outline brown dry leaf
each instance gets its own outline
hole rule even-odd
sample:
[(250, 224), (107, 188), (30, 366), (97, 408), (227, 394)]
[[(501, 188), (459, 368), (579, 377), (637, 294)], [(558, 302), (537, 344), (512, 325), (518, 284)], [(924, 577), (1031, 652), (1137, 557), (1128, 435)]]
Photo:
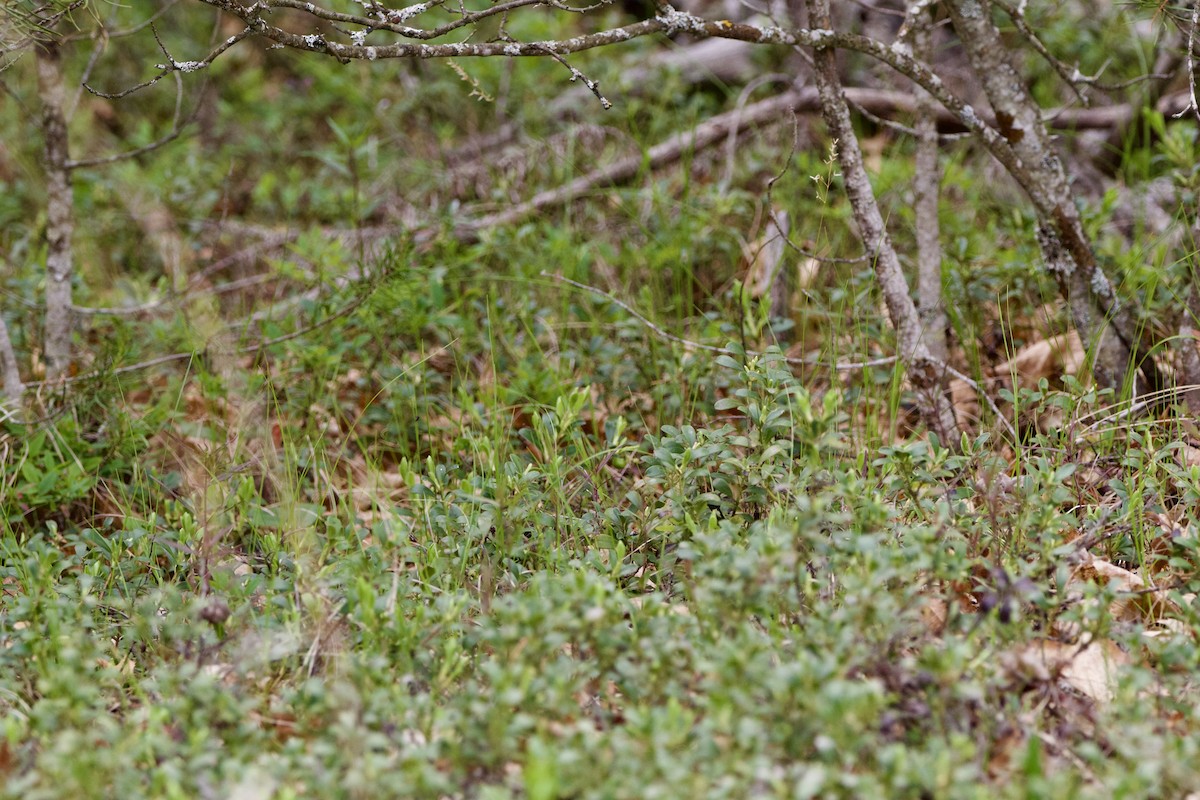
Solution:
[(949, 616), (949, 604), (943, 598), (933, 597), (919, 609), (921, 618), (931, 634), (940, 635), (944, 630)]
[(263, 730), (273, 733), (277, 741), (283, 743), (299, 735), (301, 731), (296, 716), (290, 712), (278, 711), (268, 714), (251, 711), (248, 716), (250, 721), (257, 724)]
[(1118, 687), (1117, 677), (1118, 669), (1131, 663), (1130, 658), (1111, 641), (1104, 640), (1089, 644), (1081, 651), (1075, 650), (1075, 655), (1062, 669), (1061, 677), (1074, 688), (1100, 703), (1112, 702)]
[[(1099, 494), (1104, 493), (1111, 476), (1093, 464), (1078, 468), (1073, 477), (1076, 487), (1081, 491), (1089, 491)], [(1083, 462), (1087, 457), (1080, 457), (1078, 461)]]
[(1008, 775), (1026, 742), (1025, 738), (1018, 727), (1012, 726), (1003, 731), (990, 746), (991, 754), (987, 768), (989, 776), (994, 779), (1000, 779)]
[(968, 428), (980, 419), (980, 405), (976, 389), (961, 379), (953, 379), (950, 383), (950, 398), (957, 422), (961, 427)]
[(883, 162), (883, 156), (890, 138), (885, 130), (874, 136), (860, 139), (860, 147), (864, 157), (865, 166), (872, 173), (877, 174), (882, 170)]
[(1109, 584), (1113, 588), (1118, 591), (1136, 591), (1144, 588), (1145, 584), (1141, 577), (1134, 573), (1095, 556), (1086, 551), (1081, 554), (1083, 560), (1075, 570), (1072, 576), (1072, 580), (1082, 580)]
[(756, 241), (745, 247), (745, 256), (749, 265), (745, 282), (751, 296), (757, 299), (770, 295), (775, 283), (782, 278), (781, 272), (787, 245), (786, 238), (791, 228), (787, 212), (781, 209), (772, 209), (771, 216), (775, 220), (767, 219), (762, 235)]
[(1158, 526), (1163, 535), (1161, 538), (1171, 541), (1194, 538), (1195, 533), (1184, 519), (1178, 519), (1174, 517), (1182, 517), (1183, 506), (1177, 506), (1171, 514), (1163, 513), (1156, 513), (1148, 515)]
[(993, 369), (993, 373), (998, 376), (1016, 375), (1025, 385), (1035, 384), (1039, 379), (1056, 377), (1062, 374), (1076, 374), (1084, 360), (1084, 351), (1079, 335), (1073, 331), (1027, 345), (1017, 352), (1011, 359), (998, 365)]
[(797, 278), (797, 287), (801, 290), (806, 290), (812, 287), (820, 273), (822, 264), (820, 260), (813, 257), (808, 257), (799, 266)]
[(1026, 342), (1030, 342), (1051, 336), (1054, 330), (1060, 326), (1059, 320), (1064, 316), (1060, 301), (1055, 300), (1044, 304), (1029, 314), (1017, 314), (1010, 318), (1008, 322), (1013, 337)]
[(1069, 583), (1084, 581), (1106, 585), (1116, 591), (1125, 594), (1115, 599), (1108, 608), (1114, 618), (1122, 621), (1151, 622), (1160, 620), (1165, 612), (1179, 612), (1177, 605), (1165, 596), (1164, 591), (1149, 587), (1141, 576), (1098, 558), (1085, 551), (1082, 555), (1083, 560), (1072, 573)]
[(1176, 451), (1176, 459), (1181, 466), (1190, 467), (1200, 465), (1200, 449), (1190, 444), (1185, 444)]
[(1130, 657), (1110, 641), (1105, 640), (1084, 645), (1068, 644), (1048, 639), (1033, 640), (1014, 655), (1008, 665), (1010, 670), (1028, 680), (1039, 682), (1057, 679), (1099, 704), (1112, 702), (1118, 687), (1117, 676), (1119, 668), (1131, 663)]
[[(1150, 585), (1154, 585), (1156, 575), (1167, 575), (1170, 571), (1170, 557), (1177, 544), (1192, 539), (1195, 534), (1186, 521), (1172, 518), (1181, 516), (1185, 510), (1185, 504), (1176, 505), (1169, 513), (1152, 513), (1147, 515), (1148, 520), (1155, 523), (1155, 527), (1147, 527), (1142, 549), (1143, 559), (1142, 573)], [(1169, 577), (1163, 582), (1172, 582)]]
[(1170, 618), (1165, 618), (1157, 621), (1157, 627), (1150, 629), (1142, 630), (1142, 636), (1148, 639), (1187, 637), (1192, 637), (1192, 628), (1181, 620)]
[(1014, 652), (1002, 654), (1001, 664), (1009, 674), (1019, 678), (1023, 683), (1047, 684), (1052, 678), (1052, 671), (1048, 665), (1044, 654), (1037, 641)]

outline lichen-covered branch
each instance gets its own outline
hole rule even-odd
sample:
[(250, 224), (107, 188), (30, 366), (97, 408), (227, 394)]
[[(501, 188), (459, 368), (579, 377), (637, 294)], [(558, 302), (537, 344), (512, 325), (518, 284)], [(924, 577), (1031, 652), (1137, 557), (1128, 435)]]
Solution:
[(973, 70), (988, 97), (1001, 132), (1024, 167), (1018, 182), (1034, 202), (1040, 221), (1039, 238), (1046, 268), (1052, 273), (1068, 303), (1074, 324), (1093, 355), (1092, 371), (1099, 386), (1120, 389), (1133, 368), (1140, 371), (1139, 393), (1161, 389), (1163, 382), (1132, 310), (1132, 303), (1119, 303), (1110, 280), (1099, 266), (1070, 191), (1066, 174), (1041, 117), (1041, 111), (1010, 61), (999, 32), (992, 20), (988, 0), (949, 0), (947, 7)]

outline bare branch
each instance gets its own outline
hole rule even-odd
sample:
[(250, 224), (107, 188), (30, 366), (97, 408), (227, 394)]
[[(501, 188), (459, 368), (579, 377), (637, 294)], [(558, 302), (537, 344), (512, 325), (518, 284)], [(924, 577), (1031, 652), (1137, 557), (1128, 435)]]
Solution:
[(1189, 107), (1179, 112), (1176, 116), (1181, 117), (1190, 109), (1200, 120), (1200, 104), (1197, 100), (1196, 87), (1195, 52), (1196, 32), (1200, 22), (1200, 4), (1193, 4), (1192, 13), (1187, 36), (1186, 61), (1190, 102)]
[(1069, 186), (1064, 167), (1041, 118), (1041, 111), (1026, 89), (989, 14), (987, 0), (951, 0), (946, 4), (963, 47), (998, 119), (1004, 145), (988, 149), (1011, 156), (1013, 167), (1005, 163), (1037, 210), (1040, 224), (1038, 236), (1047, 270), (1056, 279), (1081, 337), (1096, 347), (1093, 373), (1100, 386), (1119, 389), (1132, 362), (1145, 384), (1135, 387), (1139, 392), (1161, 388), (1164, 379), (1151, 356), (1144, 330), (1129, 307), (1120, 302), (1107, 275), (1099, 266)]
[(741, 109), (737, 109), (711, 118), (692, 130), (680, 133), (649, 149), (644, 158), (641, 154), (629, 156), (558, 187), (541, 192), (529, 200), (476, 220), (466, 221), (459, 226), (460, 235), (499, 225), (505, 225), (546, 209), (568, 203), (599, 187), (613, 184), (629, 179), (645, 167), (657, 168), (679, 160), (685, 153), (698, 151), (718, 143), (739, 127), (750, 127), (778, 121), (804, 96), (802, 92), (788, 92)]
[[(265, 5), (271, 8), (280, 7), (301, 10), (319, 19), (342, 24), (361, 26), (364, 30), (350, 36), (360, 45), (368, 33), (376, 31), (387, 31), (410, 39), (430, 40), (474, 24), (490, 17), (529, 7), (550, 7), (575, 13), (584, 13), (609, 3), (599, 3), (585, 7), (575, 8), (545, 0), (508, 0), (478, 11), (470, 12), (462, 11), (457, 19), (431, 29), (423, 29), (400, 24), (416, 14), (405, 16), (390, 9), (381, 8), (378, 17), (367, 17), (334, 11), (317, 6), (306, 0), (265, 0)], [(420, 13), (424, 13), (429, 8), (422, 8)]]
[(155, 22), (166, 14), (177, 4), (180, 0), (165, 0), (155, 12), (145, 19), (127, 28), (112, 30), (102, 27), (96, 32), (89, 34), (79, 34), (69, 35), (63, 38), (63, 42), (72, 42), (81, 38), (90, 38), (99, 34), (105, 40), (125, 38), (132, 36), (152, 26)]
[(199, 111), (199, 105), (196, 106), (186, 119), (181, 119), (182, 111), (183, 83), (179, 74), (175, 72), (176, 88), (176, 99), (171, 129), (157, 140), (131, 150), (96, 158), (76, 160), (69, 160), (66, 164), (66, 168), (71, 170), (110, 164), (134, 158), (154, 151), (168, 144), (178, 138), (183, 132), (184, 128), (194, 120)]
[[(262, 17), (262, 12), (270, 8), (264, 2), (245, 7), (233, 0), (198, 0), (241, 19), (247, 26), (248, 32), (283, 46), (298, 50), (326, 54), (344, 62), (355, 60), (375, 61), (384, 59), (413, 58), (421, 59), (467, 57), (537, 57), (552, 54), (565, 55), (633, 39), (650, 34), (671, 31), (671, 26), (662, 18), (654, 18), (630, 25), (566, 39), (524, 43), (502, 42), (427, 44), (401, 43), (385, 45), (347, 44), (333, 41), (320, 34), (300, 35), (270, 24)], [(411, 29), (410, 38), (417, 38), (418, 29)], [(526, 0), (512, 0), (524, 5)]]
[[(96, 370), (83, 374), (67, 377), (54, 381), (48, 380), (26, 383), (23, 389), (28, 390), (53, 385), (68, 385), (98, 378), (131, 373), (166, 364), (195, 359), (201, 351), (188, 351), (175, 353), (111, 369)], [(326, 327), (336, 321), (348, 316), (360, 307), (369, 298), (369, 293), (364, 293), (345, 306), (319, 321), (287, 334), (258, 342), (235, 350), (233, 355), (247, 355), (259, 352), (279, 344), (299, 338), (312, 332)]]
[(95, 33), (93, 47), (80, 79), (80, 84), (75, 90), (68, 106), (64, 111), (64, 115), (68, 122), (72, 119), (84, 92), (83, 84), (86, 83), (105, 48), (107, 43), (103, 26), (100, 26)]
[(38, 42), (35, 49), (39, 93), (42, 101), (41, 128), (43, 139), (43, 159), (47, 188), (46, 262), (44, 340), (48, 380), (54, 381), (66, 374), (72, 359), (72, 318), (70, 310), (72, 303), (74, 207), (70, 181), (68, 132), (63, 112), (65, 96), (61, 49), (56, 40), (50, 39)]
[(1028, 24), (1024, 15), (1024, 3), (1019, 7), (1012, 6), (1005, 0), (993, 0), (1010, 18), (1018, 30), (1030, 45), (1051, 67), (1071, 90), (1085, 107), (1089, 105), (1089, 99), (1079, 88), (1081, 76), (1077, 68), (1070, 69), (1060, 60), (1052, 54)]
[(555, 53), (548, 53), (548, 55), (570, 71), (571, 75), (571, 81), (580, 80), (587, 89), (592, 92), (599, 101), (602, 107), (607, 110), (612, 108), (612, 104), (600, 91), (598, 82), (589, 78), (577, 69), (568, 63), (564, 57)]
[[(169, 63), (155, 65), (159, 72), (151, 79), (115, 93), (105, 93), (86, 83), (83, 86), (94, 95), (108, 99), (120, 99), (156, 84), (165, 76), (174, 72), (192, 73), (206, 68), (218, 57), (239, 42), (252, 36), (255, 32), (247, 28), (242, 31), (224, 40), (199, 61), (178, 62), (169, 53), (159, 38), (159, 44)], [(157, 31), (155, 31), (156, 40), (158, 38)]]

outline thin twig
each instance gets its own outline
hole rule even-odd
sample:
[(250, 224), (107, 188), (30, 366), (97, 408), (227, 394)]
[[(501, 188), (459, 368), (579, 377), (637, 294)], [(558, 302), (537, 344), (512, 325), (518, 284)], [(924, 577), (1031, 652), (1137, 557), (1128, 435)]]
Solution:
[(186, 119), (182, 119), (183, 82), (178, 72), (174, 75), (176, 83), (176, 100), (171, 129), (165, 135), (150, 143), (130, 150), (101, 157), (67, 161), (66, 168), (71, 170), (110, 164), (134, 158), (155, 151), (176, 140), (182, 133), (185, 127), (195, 119), (201, 106), (196, 106)]
[(993, 0), (1008, 15), (1024, 38), (1043, 59), (1049, 64), (1085, 107), (1089, 106), (1090, 100), (1080, 89), (1078, 84), (1085, 82), (1078, 79), (1079, 74), (1078, 69), (1068, 70), (1065, 64), (1053, 55), (1027, 23), (1024, 16), (1024, 7), (1014, 7), (1004, 0)]
[(155, 27), (151, 26), (168, 63), (156, 65), (158, 72), (154, 77), (121, 91), (110, 93), (103, 92), (88, 84), (83, 84), (88, 91), (97, 96), (111, 100), (123, 98), (159, 82), (163, 77), (174, 72), (195, 72), (207, 67), (218, 57), (234, 45), (256, 33), (248, 27), (228, 38), (216, 46), (200, 61), (178, 62), (172, 57), (159, 36)]
[[(621, 308), (659, 337), (682, 345), (688, 348), (739, 358), (744, 356), (759, 357), (766, 355), (762, 351), (747, 350), (740, 352), (728, 348), (704, 344), (678, 336), (667, 331), (615, 296), (598, 288), (565, 277), (559, 274), (542, 271), (541, 276), (569, 285), (609, 301)], [(781, 356), (786, 363), (807, 366), (826, 366), (836, 371), (853, 371), (894, 364), (899, 357), (893, 356), (858, 362), (835, 362), (831, 364), (821, 360)], [(1017, 436), (1015, 429), (992, 399), (976, 381), (944, 362), (938, 361), (938, 365), (948, 374), (968, 385), (982, 398), (1016, 442)]]
[[(159, 8), (146, 19), (134, 24), (127, 28), (111, 30), (101, 27), (98, 32), (104, 39), (109, 40), (129, 37), (138, 33), (154, 24), (157, 20), (167, 14), (180, 0), (165, 0)], [(63, 42), (70, 42), (82, 38), (89, 38), (97, 34), (92, 33), (88, 34), (71, 34), (63, 37)]]
[[(659, 337), (682, 345), (688, 348), (739, 358), (745, 356), (760, 357), (766, 354), (760, 351), (747, 350), (743, 352), (736, 351), (729, 348), (704, 344), (680, 337), (665, 330), (620, 299), (600, 289), (565, 277), (559, 274), (542, 271), (541, 276), (565, 283), (614, 303), (632, 316)], [(827, 366), (838, 371), (852, 371), (893, 364), (897, 361), (897, 357), (893, 356), (859, 362), (838, 362), (829, 364), (821, 360), (782, 356), (783, 360), (790, 364), (810, 366)]]
[[(758, 88), (767, 83), (784, 83), (790, 86), (795, 84), (795, 77), (781, 73), (771, 73), (757, 77), (744, 87), (739, 94), (734, 110), (736, 114), (741, 114), (750, 95)], [(726, 169), (720, 185), (726, 188), (732, 184), (735, 165), (736, 145), (741, 127), (736, 120), (731, 127), (726, 144)]]
[[(1121, 403), (1114, 403), (1088, 413), (1075, 420), (1076, 424), (1124, 404), (1129, 403), (1127, 407), (1106, 417), (1099, 418), (1087, 425), (1081, 433), (1076, 436), (1075, 442), (1080, 443), (1087, 436), (1098, 432), (1101, 425), (1129, 418), (1147, 409), (1162, 405), (1172, 398), (1200, 388), (1198, 384), (1184, 384), (1144, 394), (1139, 398)], [(1174, 421), (1178, 422), (1181, 418), (1175, 417)]]
[(579, 80), (597, 99), (605, 110), (611, 109), (613, 104), (601, 93), (598, 81), (589, 78), (582, 72), (572, 65), (562, 56), (553, 52), (548, 52), (547, 55), (559, 63), (571, 73), (571, 82)]
[(1175, 117), (1182, 117), (1188, 110), (1192, 110), (1195, 116), (1200, 120), (1200, 105), (1197, 100), (1195, 65), (1195, 43), (1197, 27), (1200, 23), (1200, 3), (1193, 4), (1191, 23), (1188, 29), (1186, 64), (1187, 68), (1190, 103), (1189, 107), (1178, 113)]
[[(920, 134), (914, 128), (899, 122), (874, 113), (865, 105), (852, 99), (849, 88), (847, 90), (847, 101), (855, 110), (859, 114), (874, 124), (913, 138), (920, 138)], [(950, 142), (959, 141), (970, 137), (969, 132), (936, 133), (937, 140), (944, 142)], [(935, 123), (937, 118), (937, 111), (935, 111)]]
[[(25, 383), (26, 390), (48, 386), (57, 386), (77, 383), (101, 377), (120, 375), (143, 370), (159, 365), (192, 359), (204, 351), (192, 351), (175, 353), (112, 369), (102, 369), (79, 375), (53, 380), (45, 380)], [(290, 333), (269, 339), (235, 350), (233, 355), (242, 355), (253, 354), (278, 344), (293, 340), (326, 326), (353, 313), (369, 298), (371, 292), (365, 292), (355, 300), (328, 317)]]
[(944, 362), (940, 362), (940, 366), (948, 374), (961, 381), (974, 390), (987, 404), (995, 416), (1005, 427), (1015, 443), (1018, 439), (1017, 433), (1014, 427), (1004, 415), (989, 394), (976, 381)]

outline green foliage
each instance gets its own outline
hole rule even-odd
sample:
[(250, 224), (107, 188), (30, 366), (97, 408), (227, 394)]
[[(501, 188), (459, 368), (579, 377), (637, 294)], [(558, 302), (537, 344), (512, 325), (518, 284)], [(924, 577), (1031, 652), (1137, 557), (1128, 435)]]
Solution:
[[(989, 410), (957, 451), (907, 431), (900, 417), (913, 400), (897, 368), (829, 369), (893, 352), (871, 263), (829, 263), (797, 294), (789, 354), (762, 344), (761, 307), (741, 294), (743, 245), (759, 234), (764, 181), (794, 220), (793, 240), (822, 254), (858, 253), (827, 143), (815, 137), (783, 164), (792, 130), (742, 132), (728, 187), (722, 158), (646, 174), (595, 199), (462, 240), (451, 232), (478, 203), (506, 205), (658, 141), (734, 102), (727, 93), (666, 78), (653, 97), (621, 93), (598, 138), (564, 136), (556, 103), (569, 74), (550, 60), (376, 65), (370, 70), (247, 50), (211, 69), (220, 91), (203, 133), (119, 169), (78, 173), (80, 303), (122, 306), (170, 294), (162, 258), (124, 203), (147, 186), (184, 242), (205, 242), (195, 264), (216, 262), (242, 243), (204, 232), (231, 219), (254, 231), (306, 230), (286, 248), (217, 276), (168, 314), (94, 319), (86, 334), (104, 379), (76, 386), (50, 417), (6, 424), (0, 441), (0, 778), (9, 797), (667, 797), (1173, 797), (1199, 791), (1194, 693), (1200, 553), (1195, 531), (1200, 472), (1174, 420), (1104, 418), (1110, 398), (1057, 376), (992, 391), (1017, 434), (999, 433)], [(1032, 218), (969, 148), (948, 147), (944, 168), (945, 303), (967, 363), (979, 377), (1047, 332), (1029, 321), (1055, 288), (1033, 265)], [(19, 168), (0, 187), (0, 232), (7, 292), (36, 297), (43, 237), (34, 142), (15, 115), (0, 115), (0, 132)], [(1085, 209), (1101, 257), (1159, 320), (1188, 284), (1189, 266), (1162, 242), (1109, 238), (1116, 194)], [(1122, 28), (1031, 9), (1044, 41), (1091, 72), (1112, 55), (1112, 80), (1134, 72), (1142, 46)], [(173, 94), (134, 96), (110, 132), (102, 104), (80, 101), (78, 152), (152, 141), (173, 113)], [(1194, 206), (1195, 128), (1149, 116), (1157, 145), (1126, 156), (1129, 177), (1177, 176), (1181, 209)], [(1058, 641), (1110, 643), (1123, 656), (1102, 702), (1030, 649)], [(873, 176), (901, 252), (912, 253), (911, 164), (899, 144)], [(1085, 556), (1171, 586), (1169, 618), (1121, 611), (1146, 594), (1077, 577)], [(548, 143), (529, 151), (496, 150), (471, 174), (445, 167), (458, 148), (497, 130), (499, 118)], [(432, 224), (367, 247), (326, 233), (393, 222), (414, 207)], [(155, 50), (108, 48), (100, 73), (113, 86), (136, 81)], [(663, 338), (611, 301), (544, 277), (545, 273), (600, 286), (673, 335), (728, 351), (721, 355)], [(211, 20), (188, 16), (164, 34), (178, 55), (203, 50)], [(571, 61), (609, 89), (631, 73), (609, 50)], [(38, 347), (34, 310), (5, 309), (20, 350)], [(1039, 60), (1030, 65), (1035, 93), (1052, 106), (1063, 100), (1057, 79)], [(560, 31), (555, 19), (515, 16), (510, 34), (534, 40)], [(191, 354), (171, 366), (114, 375), (108, 370), (169, 352)], [(21, 102), (34, 104), (23, 62), (7, 73)], [(661, 45), (631, 42), (631, 61)], [(69, 54), (76, 76), (89, 53)], [(1037, 324), (1063, 325), (1056, 308)]]
[[(1065, 438), (1032, 434), (1014, 488), (1002, 496), (961, 478), (999, 468), (986, 436), (968, 443), (961, 455), (918, 441), (860, 452), (848, 445), (854, 414), (833, 390), (816, 397), (775, 351), (713, 358), (694, 420), (665, 424), (636, 444), (637, 420), (596, 414), (609, 401), (583, 376), (602, 366), (567, 356), (590, 341), (590, 324), (547, 365), (543, 329), (496, 310), (497, 295), (444, 290), (465, 276), (448, 268), (418, 282), (405, 271), (392, 272), (363, 314), (339, 323), (317, 343), (292, 343), (270, 379), (277, 413), (298, 417), (315, 406), (344, 407), (352, 437), (331, 438), (327, 422), (284, 427), (275, 468), (257, 476), (212, 465), (208, 484), (94, 528), (30, 518), (1, 541), (0, 570), (6, 588), (0, 656), (8, 794), (26, 796), (193, 796), (209, 787), (270, 786), (277, 795), (532, 796), (974, 796), (989, 779), (989, 743), (1030, 727), (1054, 731), (1058, 745), (1010, 750), (1009, 785), (1054, 798), (1100, 794), (1054, 761), (1066, 745), (1101, 785), (1130, 797), (1175, 792), (1195, 785), (1190, 772), (1169, 765), (1193, 755), (1188, 739), (1161, 736), (1136, 687), (1185, 681), (1196, 651), (1178, 638), (1155, 644), (1155, 660), (1181, 672), (1125, 667), (1118, 699), (1083, 729), (1006, 665), (1011, 653), (1052, 625), (1075, 625), (1097, 637), (1126, 637), (1106, 611), (1115, 593), (1085, 584), (1063, 592), (1066, 530), (1080, 525), (1130, 531), (1112, 541), (1111, 558), (1149, 557), (1151, 497), (1200, 496), (1200, 479), (1155, 441), (1138, 439), (1124, 461), (1119, 518), (1081, 515)], [(504, 392), (473, 370), (434, 365), (424, 347), (442, 340), (453, 323), (461, 352), (488, 352), (522, 390)], [(1032, 418), (1055, 408), (1073, 418), (1087, 418), (1072, 396), (1040, 388), (1012, 397)], [(425, 447), (401, 446), (397, 426), (451, 408), (464, 409), (453, 429), (425, 420)], [(331, 503), (321, 483), (359, 453), (369, 466)], [(394, 473), (407, 496), (400, 501), (350, 499), (384, 472)], [(33, 464), (70, 430), (62, 424), (22, 440)], [(1196, 543), (1187, 538), (1168, 556), (1177, 574), (1196, 576)], [(63, 479), (43, 507), (78, 501), (83, 488)], [(587, 352), (610, 363), (630, 358), (619, 338)], [(527, 394), (543, 369), (563, 388), (554, 397)], [(584, 303), (566, 312), (609, 318), (610, 306)], [(229, 398), (229, 383), (209, 379), (203, 391)], [(126, 473), (123, 496), (132, 503), (139, 478)], [(605, 470), (620, 458), (635, 481)], [(962, 598), (974, 598), (990, 615), (961, 608)], [(931, 613), (947, 614), (936, 635), (927, 622)], [(391, 353), (380, 341), (407, 343), (405, 353)], [(352, 383), (344, 376), (377, 365)]]

